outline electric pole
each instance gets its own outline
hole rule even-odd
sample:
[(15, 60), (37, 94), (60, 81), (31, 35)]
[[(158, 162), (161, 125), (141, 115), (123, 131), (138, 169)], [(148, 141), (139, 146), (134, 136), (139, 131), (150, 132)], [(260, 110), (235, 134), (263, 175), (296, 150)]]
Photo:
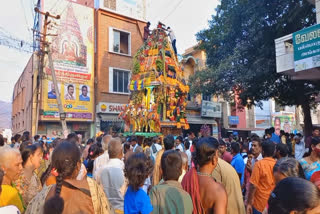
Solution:
[(60, 19), (59, 15), (55, 16), (51, 15), (49, 12), (43, 12), (38, 9), (39, 8), (35, 8), (35, 12), (39, 13), (45, 17), (44, 19), (43, 32), (41, 33), (43, 36), (41, 40), (40, 38), (40, 47), (39, 58), (40, 56), (39, 65), (39, 73), (37, 77), (37, 100), (36, 127), (36, 134), (38, 129), (39, 111), (39, 101), (41, 97), (41, 80), (43, 76), (44, 62), (44, 58), (47, 53), (48, 55), (49, 67), (51, 71), (53, 83), (55, 87), (56, 94), (56, 98), (58, 106), (59, 111), (60, 119), (62, 126), (63, 133), (65, 137), (68, 133), (68, 131), (66, 121), (66, 114), (63, 109), (60, 93), (56, 76), (50, 48), (49, 44), (47, 41), (47, 36), (55, 36), (53, 35), (47, 34), (48, 25), (52, 22), (48, 21), (49, 17), (55, 19)]

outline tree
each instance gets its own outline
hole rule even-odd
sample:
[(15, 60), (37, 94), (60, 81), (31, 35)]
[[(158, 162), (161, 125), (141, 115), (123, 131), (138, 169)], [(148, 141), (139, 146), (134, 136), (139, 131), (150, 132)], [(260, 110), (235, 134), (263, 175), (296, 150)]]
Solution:
[(310, 110), (314, 103), (315, 96), (319, 94), (320, 86), (319, 82), (307, 81), (293, 81), (287, 76), (276, 73), (275, 45), (274, 40), (278, 38), (289, 34), (316, 23), (314, 6), (305, 1), (299, 0), (221, 0), (221, 5), (216, 9), (216, 13), (209, 22), (209, 28), (201, 31), (196, 35), (201, 44), (199, 48), (205, 49), (207, 56), (207, 62), (208, 68), (201, 72), (197, 72), (194, 76), (190, 77), (190, 83), (191, 93), (195, 94), (199, 93), (223, 95), (228, 100), (233, 100), (235, 91), (240, 93), (241, 105), (248, 106), (256, 105), (261, 107), (261, 101), (268, 99), (273, 98), (282, 105), (293, 105), (302, 106), (304, 114), (304, 127), (305, 135), (311, 135), (312, 126)]

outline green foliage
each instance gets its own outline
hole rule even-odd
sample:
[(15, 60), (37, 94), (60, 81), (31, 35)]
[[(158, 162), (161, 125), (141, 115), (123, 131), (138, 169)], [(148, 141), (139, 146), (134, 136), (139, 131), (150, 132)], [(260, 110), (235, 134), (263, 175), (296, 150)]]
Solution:
[(134, 62), (133, 70), (133, 74), (138, 74), (140, 71), (140, 63), (138, 62), (139, 61), (135, 59)]
[[(191, 92), (196, 93), (203, 92), (221, 94), (231, 96), (230, 91), (236, 88), (240, 90), (243, 104), (247, 105), (248, 98), (254, 102), (251, 104), (259, 104), (260, 100), (267, 99), (273, 96), (285, 105), (300, 104), (287, 93), (293, 93), (290, 89), (291, 85), (300, 84), (304, 85), (304, 82), (294, 82), (286, 77), (276, 73), (275, 48), (274, 41), (275, 39), (294, 32), (315, 23), (315, 15), (313, 6), (306, 1), (288, 0), (277, 1), (275, 0), (240, 0), (236, 1), (232, 0), (222, 0), (216, 14), (209, 23), (209, 28), (198, 33), (197, 38), (202, 42), (201, 48), (205, 49), (207, 54), (207, 63), (209, 67), (205, 72), (198, 72), (195, 76), (191, 77)], [(314, 90), (314, 87), (303, 87), (302, 93), (306, 90)]]
[[(262, 100), (274, 98), (282, 105), (301, 105), (305, 103), (312, 104), (315, 95), (319, 94), (320, 84), (312, 81), (293, 81), (289, 77), (276, 73), (275, 45), (274, 40), (278, 38), (292, 33), (308, 26), (315, 24), (315, 11), (314, 6), (305, 1), (299, 0), (235, 0), (221, 0), (221, 5), (217, 8), (216, 13), (209, 22), (209, 29), (203, 30), (197, 34), (197, 39), (202, 42), (200, 48), (205, 49), (207, 54), (207, 62), (208, 68), (204, 71), (198, 72), (189, 79), (192, 94), (200, 93), (224, 95), (225, 98), (231, 100), (235, 97), (231, 91), (237, 90), (241, 92), (240, 97), (243, 105), (260, 105)], [(250, 103), (246, 102), (250, 99)]]

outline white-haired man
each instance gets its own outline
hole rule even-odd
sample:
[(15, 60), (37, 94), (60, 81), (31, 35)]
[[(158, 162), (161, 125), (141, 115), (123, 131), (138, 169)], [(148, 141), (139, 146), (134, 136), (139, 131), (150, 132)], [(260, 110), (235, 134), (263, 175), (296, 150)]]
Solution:
[(108, 146), (109, 143), (112, 138), (112, 136), (110, 135), (106, 135), (102, 138), (101, 145), (102, 143), (102, 148), (104, 151), (104, 153), (100, 156), (96, 158), (94, 162), (93, 173), (93, 178), (98, 181), (100, 180), (99, 175), (100, 177), (101, 170), (107, 163), (109, 161)]
[(100, 181), (98, 181), (103, 188), (105, 193), (111, 204), (116, 211), (116, 212), (123, 213), (124, 200), (124, 196), (126, 191), (126, 185), (124, 173), (124, 164), (122, 160), (123, 154), (121, 140), (120, 138), (112, 138), (109, 143), (108, 146), (109, 161), (103, 168), (101, 171)]

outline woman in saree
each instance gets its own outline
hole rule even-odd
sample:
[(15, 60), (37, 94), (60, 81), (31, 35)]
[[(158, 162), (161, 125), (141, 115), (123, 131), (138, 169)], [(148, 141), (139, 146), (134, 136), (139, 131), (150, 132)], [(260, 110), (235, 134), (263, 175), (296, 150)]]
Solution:
[(78, 180), (76, 179), (81, 166), (81, 154), (78, 147), (74, 143), (64, 142), (57, 146), (53, 152), (52, 157), (52, 168), (55, 172), (56, 178), (56, 184), (48, 186), (44, 186), (42, 190), (30, 203), (26, 211), (26, 214), (40, 214), (47, 213), (65, 214), (86, 213), (105, 214), (114, 213), (109, 202), (100, 186), (97, 185), (95, 181), (89, 178)]

